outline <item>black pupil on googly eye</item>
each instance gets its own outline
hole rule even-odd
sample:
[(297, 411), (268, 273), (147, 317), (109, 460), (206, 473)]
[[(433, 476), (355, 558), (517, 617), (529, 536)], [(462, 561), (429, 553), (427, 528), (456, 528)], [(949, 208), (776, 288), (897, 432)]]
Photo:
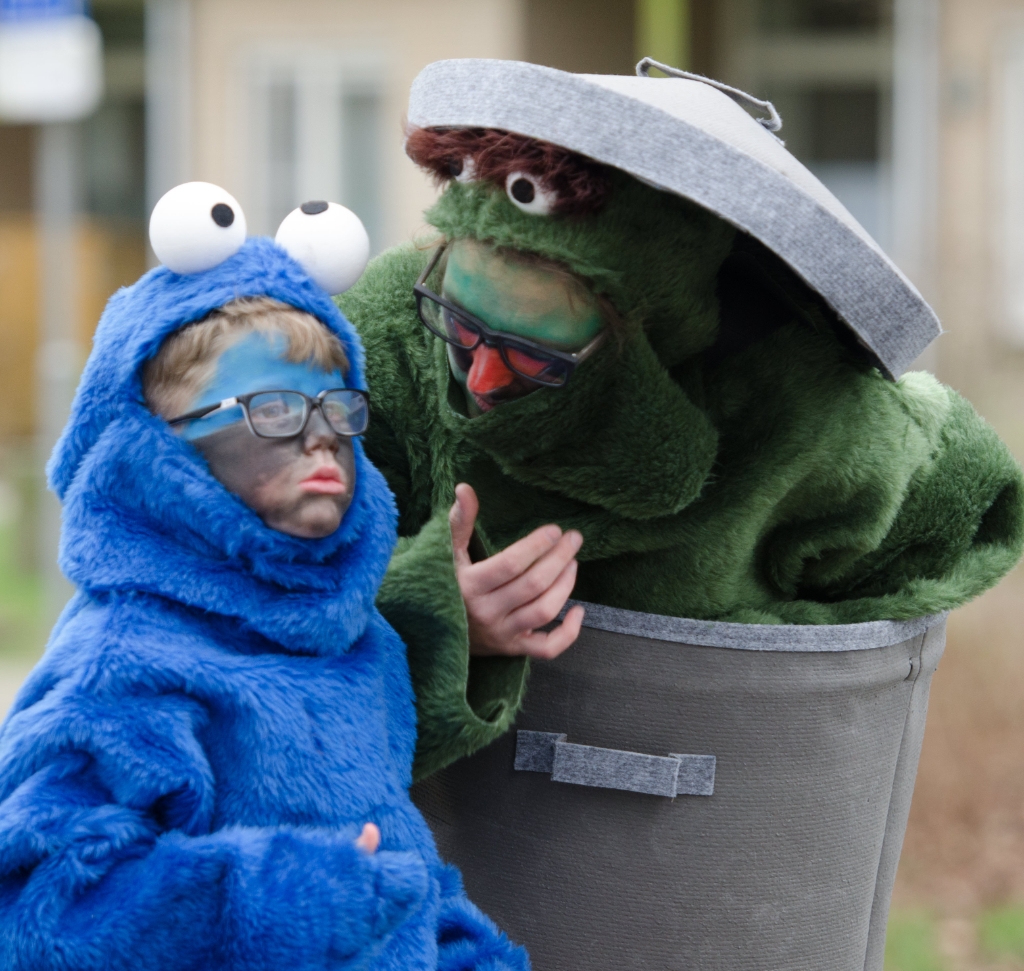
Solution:
[(533, 184), (528, 180), (524, 178), (520, 178), (513, 181), (510, 191), (514, 200), (523, 204), (528, 204), (534, 201), (535, 195), (535, 189)]
[(211, 210), (211, 217), (216, 224), (222, 228), (226, 228), (232, 225), (235, 217), (233, 210), (229, 205), (222, 203), (218, 203), (213, 206)]
[(326, 201), (320, 200), (312, 200), (304, 203), (300, 206), (301, 211), (307, 215), (315, 215), (327, 211), (329, 205)]
[(454, 178), (462, 174), (464, 166), (461, 158), (449, 159), (447, 165), (449, 175)]

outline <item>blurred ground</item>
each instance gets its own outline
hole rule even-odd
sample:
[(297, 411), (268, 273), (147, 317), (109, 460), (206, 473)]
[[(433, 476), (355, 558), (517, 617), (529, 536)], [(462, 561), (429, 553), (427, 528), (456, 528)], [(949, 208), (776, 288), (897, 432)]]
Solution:
[(29, 659), (16, 659), (0, 658), (0, 710), (6, 713), (14, 699), (18, 689), (30, 671), (34, 661)]
[(1024, 649), (1024, 568), (1019, 568), (993, 590), (952, 614), (949, 621), (947, 650), (934, 679), (929, 716), (911, 814), (897, 878), (887, 949), (887, 971), (1024, 971)]
[(1024, 569), (1019, 568), (997, 587), (950, 617), (947, 649), (933, 683), (928, 725), (896, 890), (896, 904), (928, 905), (945, 914), (967, 914), (1009, 901), (1024, 902), (1024, 651), (1020, 650), (1024, 615)]

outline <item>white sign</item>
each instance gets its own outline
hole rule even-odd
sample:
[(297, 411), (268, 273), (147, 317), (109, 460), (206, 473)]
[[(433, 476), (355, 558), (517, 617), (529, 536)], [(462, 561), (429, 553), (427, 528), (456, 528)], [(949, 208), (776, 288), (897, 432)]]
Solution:
[(0, 23), (0, 119), (7, 122), (40, 123), (71, 121), (88, 115), (98, 106), (103, 90), (102, 40), (99, 28), (89, 17), (73, 15)]

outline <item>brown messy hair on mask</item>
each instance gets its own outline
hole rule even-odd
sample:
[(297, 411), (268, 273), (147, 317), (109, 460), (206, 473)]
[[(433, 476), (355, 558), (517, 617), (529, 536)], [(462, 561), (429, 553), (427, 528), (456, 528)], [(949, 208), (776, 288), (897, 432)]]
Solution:
[(597, 212), (604, 204), (612, 187), (608, 167), (581, 155), (551, 143), (496, 129), (478, 128), (423, 128), (408, 126), (406, 133), (405, 153), (418, 165), (432, 174), (439, 186), (466, 173), (475, 181), (480, 180), (491, 182), (504, 191), (508, 176), (516, 172), (534, 176), (555, 198), (552, 214), (580, 217)]
[(201, 320), (177, 330), (164, 340), (155, 356), (143, 368), (143, 395), (150, 410), (168, 420), (187, 410), (189, 405), (214, 376), (219, 355), (251, 333), (283, 335), (288, 344), (284, 359), (296, 363), (310, 363), (326, 371), (339, 371), (344, 377), (349, 369), (349, 362), (342, 342), (322, 323), (311, 315), (285, 303), (266, 297), (238, 298), (213, 311)]

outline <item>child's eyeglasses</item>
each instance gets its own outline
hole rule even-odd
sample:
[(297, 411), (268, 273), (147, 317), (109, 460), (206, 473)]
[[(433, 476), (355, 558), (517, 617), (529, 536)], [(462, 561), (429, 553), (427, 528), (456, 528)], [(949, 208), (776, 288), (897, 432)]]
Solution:
[[(475, 349), (482, 343), (497, 349), (508, 368), (522, 378), (542, 386), (556, 388), (564, 386), (578, 364), (591, 355), (605, 340), (607, 331), (603, 331), (577, 352), (561, 352), (519, 337), (513, 337), (489, 328), (482, 320), (426, 287), (425, 282), (434, 270), (447, 248), (447, 244), (438, 248), (414, 286), (414, 292), (420, 321), (433, 333), (460, 351), (467, 352)], [(468, 372), (471, 360), (458, 360), (461, 369)]]
[(297, 436), (303, 432), (314, 409), (318, 409), (332, 430), (343, 437), (359, 436), (367, 430), (369, 415), (367, 392), (350, 389), (328, 389), (313, 398), (299, 391), (287, 390), (270, 390), (256, 392), (225, 399), (218, 403), (193, 410), (169, 420), (170, 425), (202, 418), (231, 407), (241, 407), (248, 428), (256, 436), (266, 438), (285, 438)]

